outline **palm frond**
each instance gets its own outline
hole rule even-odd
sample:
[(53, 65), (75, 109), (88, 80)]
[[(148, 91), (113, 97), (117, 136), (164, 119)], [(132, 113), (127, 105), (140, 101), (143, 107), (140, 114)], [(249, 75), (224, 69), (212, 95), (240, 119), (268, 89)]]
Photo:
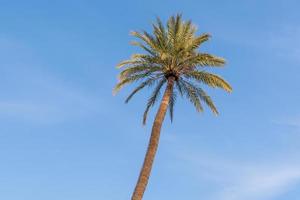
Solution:
[(174, 77), (174, 84), (172, 93), (169, 100), (169, 106), (168, 108), (171, 120), (173, 120), (174, 106), (178, 92), (182, 97), (186, 97), (194, 106), (198, 112), (203, 111), (202, 103), (207, 105), (211, 109), (214, 114), (219, 114), (212, 100), (201, 87), (204, 85), (214, 88), (221, 88), (228, 92), (232, 92), (232, 88), (228, 82), (218, 75), (207, 72), (203, 70), (206, 67), (223, 67), (226, 61), (222, 58), (208, 53), (203, 53), (198, 51), (202, 44), (210, 39), (211, 36), (207, 33), (196, 35), (197, 28), (190, 20), (184, 21), (180, 13), (169, 18), (165, 24), (158, 17), (152, 25), (153, 32), (139, 31), (132, 31), (131, 35), (135, 37), (136, 41), (134, 41), (130, 44), (140, 47), (145, 53), (133, 54), (129, 60), (125, 60), (119, 63), (117, 67), (122, 69), (119, 75), (119, 80), (113, 91), (116, 93), (125, 86), (131, 83), (140, 82), (131, 92), (124, 102), (128, 103), (134, 95), (143, 89), (153, 86), (154, 90), (148, 100), (143, 116), (143, 124), (146, 123), (148, 113), (150, 109), (156, 102), (160, 94), (160, 90), (170, 77)]
[(182, 82), (177, 80), (175, 83), (176, 87), (179, 92), (181, 96), (182, 98), (183, 96), (183, 89), (181, 83)]
[(191, 20), (190, 20), (186, 22), (183, 22), (182, 27), (182, 29), (180, 35), (178, 36), (178, 40), (183, 42), (184, 43), (185, 43), (191, 39), (192, 37), (193, 39), (195, 29), (193, 25), (192, 24)]
[(119, 79), (123, 79), (130, 76), (135, 74), (138, 73), (144, 72), (150, 69), (148, 68), (150, 67), (148, 67), (144, 65), (135, 65), (137, 66), (130, 67), (122, 71), (119, 75)]
[(197, 53), (197, 54), (190, 56), (189, 56), (184, 59), (178, 64), (179, 66), (178, 68), (184, 72), (186, 71), (190, 71), (192, 69), (196, 68), (197, 66), (206, 67), (220, 67), (224, 66), (225, 62), (225, 61), (223, 58), (219, 57), (209, 54), (201, 53)]
[(232, 88), (222, 77), (218, 76), (218, 75), (203, 71), (192, 71), (185, 74), (185, 77), (190, 78), (192, 78), (209, 86), (215, 88), (219, 88), (223, 89), (228, 92), (232, 92)]
[(145, 126), (147, 119), (147, 117), (150, 107), (152, 107), (155, 103), (160, 94), (160, 90), (165, 83), (166, 81), (166, 79), (161, 79), (160, 81), (155, 88), (152, 94), (148, 100), (148, 102), (145, 110), (143, 116), (143, 123)]
[(175, 91), (173, 89), (171, 96), (170, 95), (169, 105), (169, 109), (170, 119), (172, 123), (173, 121), (174, 107), (176, 100), (177, 96)]
[(157, 17), (156, 24), (151, 25), (153, 26), (153, 33), (159, 46), (161, 50), (166, 51), (167, 49), (167, 44), (168, 40), (166, 32), (164, 26), (161, 21), (159, 17), (158, 19)]
[[(189, 39), (188, 41), (187, 39), (186, 47), (187, 45), (186, 49), (187, 51), (191, 51), (196, 49), (200, 47), (200, 45), (209, 40), (211, 36), (207, 33), (203, 34), (194, 38), (190, 38)], [(194, 34), (193, 32), (192, 37), (194, 36)]]
[(149, 79), (143, 82), (131, 92), (129, 96), (126, 98), (125, 103), (128, 103), (130, 100), (135, 94), (146, 86), (150, 86), (157, 81), (158, 78), (149, 78)]
[(134, 65), (141, 64), (141, 60), (133, 59), (128, 59), (130, 60), (125, 60), (121, 62), (117, 65), (117, 68), (121, 68), (127, 65)]
[(126, 85), (128, 84), (136, 81), (146, 77), (150, 74), (147, 71), (147, 73), (135, 75), (130, 77), (124, 78), (126, 79), (121, 79), (119, 83), (117, 84), (113, 90), (113, 94), (115, 94)]
[(150, 48), (149, 48), (145, 45), (140, 42), (136, 41), (131, 41), (130, 44), (134, 46), (137, 46), (143, 49), (149, 53), (154, 56), (156, 55), (156, 52)]
[[(131, 34), (132, 35), (140, 39), (146, 43), (150, 48), (150, 49), (148, 48), (151, 53), (152, 52), (157, 52), (161, 53), (161, 50), (157, 42), (153, 36), (145, 31), (143, 31), (143, 33), (138, 32), (136, 31), (132, 31)], [(146, 49), (147, 47), (142, 44), (138, 42), (137, 42), (132, 43), (138, 45), (136, 46), (141, 46), (143, 48), (142, 46), (144, 46)]]
[(214, 114), (218, 115), (218, 113), (217, 109), (214, 104), (210, 96), (207, 95), (205, 91), (201, 88), (197, 86), (190, 82), (186, 81), (183, 82), (188, 85), (189, 85), (189, 87), (193, 88), (193, 90), (197, 92), (198, 97), (211, 109)]
[(136, 66), (128, 68), (122, 71), (119, 75), (119, 79), (121, 80), (127, 78), (131, 76), (137, 75), (143, 73), (152, 73), (157, 72), (161, 70), (161, 67), (155, 66), (146, 66), (142, 65), (140, 66)]
[(201, 100), (211, 109), (213, 113), (217, 115), (219, 114), (217, 109), (212, 100), (210, 96), (208, 96), (204, 90), (200, 88), (198, 88), (198, 93)]
[(215, 56), (210, 54), (205, 53), (201, 53), (199, 54), (198, 54), (196, 58), (197, 60), (197, 65), (204, 66), (223, 66), (225, 64), (225, 60), (223, 58)]
[(202, 112), (203, 110), (203, 108), (201, 104), (200, 100), (198, 96), (197, 90), (196, 90), (188, 84), (187, 84), (182, 80), (180, 80), (181, 84), (183, 90), (182, 90), (183, 92), (190, 101), (194, 106), (198, 112)]

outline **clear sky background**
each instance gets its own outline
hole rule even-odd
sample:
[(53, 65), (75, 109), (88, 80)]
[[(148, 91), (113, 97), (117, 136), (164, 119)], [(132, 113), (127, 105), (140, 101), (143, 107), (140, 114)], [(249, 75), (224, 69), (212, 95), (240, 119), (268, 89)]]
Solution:
[(126, 89), (116, 96), (112, 96), (112, 89), (117, 80), (118, 71), (115, 67), (118, 62), (128, 58), (131, 54), (140, 50), (128, 44), (133, 38), (128, 34), (132, 30), (151, 30), (151, 24), (158, 15), (164, 20), (180, 11), (185, 19), (192, 19), (199, 29), (198, 34), (208, 32), (214, 37), (200, 49), (227, 58), (226, 68), (213, 70), (232, 84), (234, 91), (231, 95), (219, 90), (208, 89), (219, 109), (221, 116), (215, 117), (208, 109), (199, 115), (188, 102), (180, 100), (176, 104), (174, 124), (167, 117), (162, 132), (162, 137), (149, 185), (143, 200), (171, 199), (176, 200), (295, 200), (300, 198), (300, 85), (299, 81), (300, 67), (300, 3), (296, 0), (255, 0), (201, 1), (197, 0), (99, 1), (86, 0), (58, 1), (28, 1), (0, 0), (0, 200), (123, 200), (130, 199), (144, 156), (154, 114), (156, 109), (152, 110), (147, 126), (141, 126), (142, 116), (149, 92), (144, 91), (135, 97), (129, 105), (124, 104), (124, 99), (130, 90)]

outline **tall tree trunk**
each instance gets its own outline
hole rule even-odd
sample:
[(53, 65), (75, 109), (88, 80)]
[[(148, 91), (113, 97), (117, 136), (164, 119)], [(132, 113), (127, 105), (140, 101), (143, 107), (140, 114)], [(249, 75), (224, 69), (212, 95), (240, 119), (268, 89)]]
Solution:
[(158, 147), (160, 135), (160, 133), (162, 125), (169, 103), (170, 98), (173, 91), (173, 87), (175, 78), (171, 76), (168, 80), (167, 86), (165, 91), (160, 105), (155, 118), (152, 128), (150, 139), (142, 168), (133, 194), (131, 200), (142, 200), (148, 181), (151, 171), (156, 152)]

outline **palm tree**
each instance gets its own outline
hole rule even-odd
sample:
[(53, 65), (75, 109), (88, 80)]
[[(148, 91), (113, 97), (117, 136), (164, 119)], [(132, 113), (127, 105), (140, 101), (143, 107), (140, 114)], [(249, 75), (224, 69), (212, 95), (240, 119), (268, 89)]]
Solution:
[(194, 106), (198, 112), (203, 112), (202, 102), (206, 104), (216, 116), (218, 112), (212, 100), (201, 87), (201, 85), (206, 85), (213, 88), (221, 88), (228, 92), (232, 91), (231, 85), (219, 76), (206, 71), (204, 67), (222, 67), (225, 63), (224, 59), (210, 54), (197, 52), (197, 49), (210, 38), (209, 34), (196, 35), (197, 28), (189, 21), (183, 21), (180, 14), (170, 17), (165, 27), (159, 17), (153, 27), (153, 33), (151, 34), (145, 31), (139, 32), (132, 31), (131, 34), (140, 40), (131, 43), (143, 49), (146, 53), (132, 55), (131, 59), (121, 62), (117, 68), (123, 68), (119, 75), (119, 81), (114, 90), (115, 94), (124, 86), (134, 82), (140, 82), (139, 84), (126, 99), (126, 103), (138, 92), (144, 88), (149, 87), (155, 87), (147, 103), (143, 118), (143, 124), (146, 124), (147, 115), (149, 110), (158, 100), (164, 85), (166, 85), (163, 96), (154, 121), (148, 147), (136, 186), (131, 199), (134, 200), (141, 200), (147, 185), (154, 159), (158, 146), (162, 124), (168, 108), (170, 114), (171, 122), (173, 118), (173, 109), (177, 94), (187, 98)]

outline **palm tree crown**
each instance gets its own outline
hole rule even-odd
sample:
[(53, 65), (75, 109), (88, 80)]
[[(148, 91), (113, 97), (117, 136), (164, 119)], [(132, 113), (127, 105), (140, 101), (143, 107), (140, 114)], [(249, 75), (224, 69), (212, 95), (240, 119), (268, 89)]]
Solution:
[(202, 84), (215, 88), (221, 88), (228, 92), (232, 91), (231, 86), (220, 76), (210, 73), (205, 70), (206, 67), (222, 67), (225, 63), (225, 59), (210, 54), (198, 52), (198, 49), (203, 43), (209, 40), (210, 35), (205, 33), (198, 36), (196, 34), (197, 28), (189, 21), (183, 21), (181, 15), (177, 15), (170, 18), (165, 27), (159, 17), (153, 27), (153, 35), (145, 31), (139, 32), (132, 31), (131, 34), (140, 40), (132, 42), (133, 45), (141, 47), (147, 53), (141, 54), (136, 54), (132, 55), (131, 59), (122, 62), (117, 66), (124, 69), (119, 73), (119, 83), (114, 87), (114, 92), (118, 92), (122, 87), (130, 83), (137, 82), (141, 82), (126, 99), (126, 103), (139, 91), (146, 87), (155, 87), (149, 99), (144, 113), (143, 122), (145, 124), (149, 110), (156, 102), (165, 83), (167, 83), (169, 78), (173, 78), (175, 87), (172, 91), (169, 102), (169, 110), (171, 121), (173, 118), (173, 109), (177, 94), (187, 98), (195, 107), (198, 112), (203, 111), (202, 102), (206, 104), (211, 109), (214, 114), (219, 114), (212, 100), (201, 87)]

